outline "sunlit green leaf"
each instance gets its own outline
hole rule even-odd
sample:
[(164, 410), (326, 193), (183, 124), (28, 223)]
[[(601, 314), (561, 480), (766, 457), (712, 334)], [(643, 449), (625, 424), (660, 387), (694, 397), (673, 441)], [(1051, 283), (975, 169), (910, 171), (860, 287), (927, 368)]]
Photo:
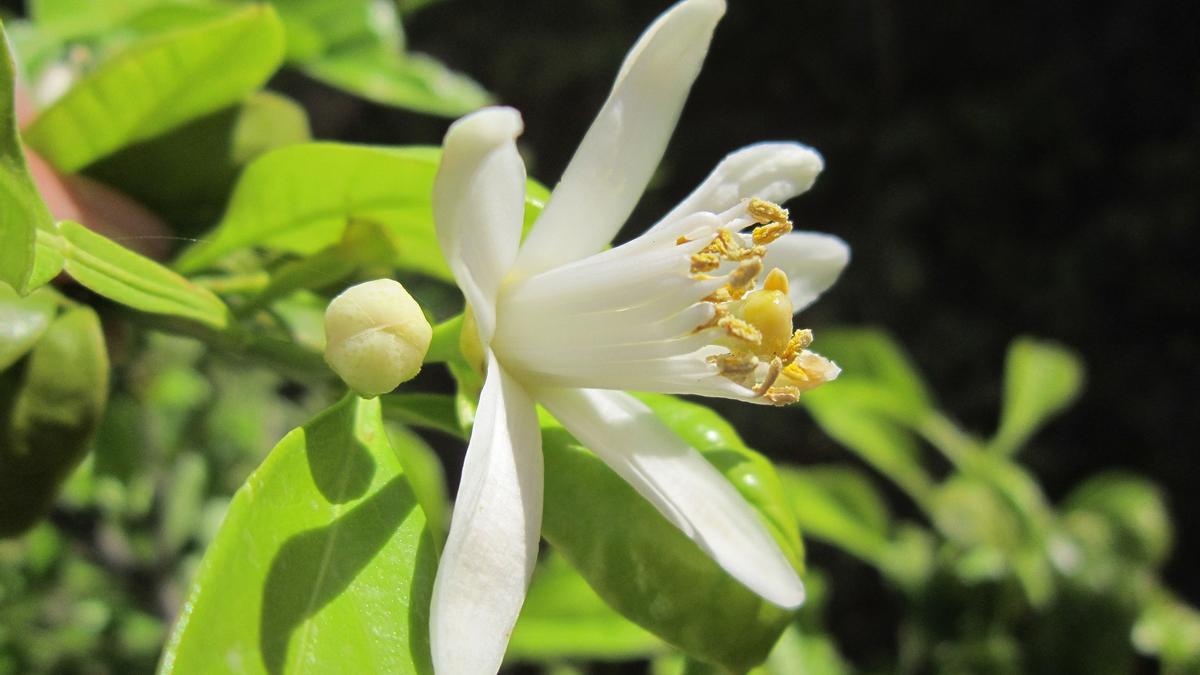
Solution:
[(66, 272), (85, 286), (114, 301), (145, 312), (175, 316), (195, 320), (215, 328), (224, 327), (228, 321), (228, 312), (223, 302), (209, 291), (193, 284), (174, 272), (95, 233), (76, 223), (64, 222), (59, 225)]
[(1200, 673), (1200, 611), (1172, 597), (1169, 593), (1160, 592), (1138, 619), (1133, 630), (1132, 639), (1138, 650), (1144, 654), (1157, 655), (1169, 667), (1164, 669), (1163, 673)]
[(841, 655), (831, 637), (822, 633), (809, 632), (793, 623), (782, 635), (763, 665), (750, 671), (749, 675), (848, 675), (854, 671)]
[(389, 422), (386, 426), (391, 444), (405, 470), (405, 475), (425, 515), (439, 553), (444, 538), (449, 528), (449, 503), (443, 467), (437, 454), (421, 437), (402, 425)]
[[(542, 428), (545, 463), (545, 502), (542, 533), (609, 605), (654, 634), (698, 657), (738, 671), (761, 662), (793, 614), (768, 603), (725, 573), (716, 563), (592, 453), (579, 446), (565, 430), (552, 426)], [(770, 463), (746, 449), (725, 423), (708, 426), (702, 407), (682, 402), (665, 403), (657, 396), (644, 399), (674, 431), (695, 445), (754, 504), (789, 556), (801, 552), (795, 530), (780, 532), (779, 523), (793, 521)]]
[(283, 53), (282, 29), (271, 7), (257, 4), (207, 24), (148, 38), (106, 62), (73, 87), (65, 96), (41, 113), (26, 131), (26, 141), (60, 170), (75, 171), (129, 144), (155, 136), (186, 122), (232, 104), (261, 85), (280, 64)]
[(781, 478), (801, 530), (805, 535), (834, 544), (870, 562), (879, 562), (890, 546), (890, 518), (885, 504), (867, 477), (848, 466), (812, 466), (808, 467), (787, 467), (780, 470)]
[[(291, 145), (266, 154), (250, 164), (239, 181), (224, 218), (210, 236), (184, 253), (177, 263), (180, 270), (193, 271), (207, 267), (228, 253), (254, 245), (307, 255), (338, 242), (350, 221), (382, 224), (396, 250), (395, 266), (451, 281), (452, 276), (442, 257), (433, 227), (430, 196), (439, 157), (436, 147), (382, 148), (325, 143)], [(527, 199), (527, 212), (541, 208), (544, 189), (531, 182)]]
[(992, 449), (1006, 454), (1015, 452), (1050, 418), (1071, 404), (1079, 394), (1083, 383), (1084, 371), (1082, 362), (1074, 352), (1053, 343), (1020, 337), (1011, 344), (1006, 363), (1004, 402), (1000, 426), (991, 443)]
[(551, 555), (540, 561), (509, 643), (506, 658), (511, 661), (537, 661), (542, 662), (564, 659), (626, 660), (645, 657), (666, 648), (661, 641), (608, 607), (569, 564), (558, 555)]
[(312, 77), (375, 102), (444, 116), (458, 116), (487, 105), (491, 99), (488, 93), (470, 78), (452, 70), (436, 60), (421, 54), (403, 54), (393, 50), (372, 46), (338, 51), (306, 62), (302, 69)]
[(383, 428), (378, 401), (348, 397), (284, 438), (236, 494), (217, 539), (209, 547), (161, 663), (160, 672), (296, 673), (326, 671), (365, 673), (429, 673), (428, 612), (436, 559), (425, 517)]
[(38, 228), (50, 227), (51, 217), (31, 178), (17, 131), (14, 94), (15, 76), (7, 36), (0, 24), (0, 282), (6, 283), (19, 292), (25, 292), (43, 279), (30, 281), (34, 274), (36, 233)]
[(90, 308), (78, 307), (67, 310), (53, 321), (23, 362), (0, 374), (0, 536), (22, 531), (41, 517), (50, 506), (61, 483), (82, 458), (101, 417), (108, 394), (109, 364), (99, 319)]

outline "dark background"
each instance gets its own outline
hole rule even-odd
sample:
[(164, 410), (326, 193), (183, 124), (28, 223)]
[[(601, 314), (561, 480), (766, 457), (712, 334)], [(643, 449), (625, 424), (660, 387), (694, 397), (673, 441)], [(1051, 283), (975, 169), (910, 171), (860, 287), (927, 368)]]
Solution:
[[(949, 414), (980, 435), (996, 428), (1004, 350), (1017, 334), (1051, 338), (1079, 350), (1088, 365), (1089, 383), (1080, 402), (1038, 436), (1022, 457), (1056, 500), (1090, 473), (1119, 466), (1145, 475), (1165, 486), (1177, 528), (1177, 545), (1167, 572), (1168, 583), (1194, 604), (1200, 603), (1200, 518), (1197, 391), (1200, 343), (1192, 326), (1200, 285), (1197, 226), (1200, 216), (1200, 3), (1135, 0), (1075, 2), (732, 1), (660, 171), (622, 238), (633, 236), (692, 189), (727, 152), (761, 140), (800, 140), (822, 151), (828, 168), (812, 191), (789, 205), (799, 227), (830, 232), (849, 241), (854, 258), (839, 284), (801, 320), (818, 334), (829, 325), (886, 327), (909, 349)], [(531, 175), (552, 186), (603, 100), (625, 52), (667, 1), (611, 0), (511, 2), (448, 0), (407, 19), (409, 44), (469, 74), (525, 115), (523, 146)], [(273, 84), (304, 102), (319, 137), (387, 144), (438, 143), (448, 121), (364, 104), (293, 74), (283, 74)], [(801, 410), (781, 411), (717, 403), (752, 445), (788, 462), (850, 461), (852, 457), (821, 434)], [(872, 585), (837, 585), (834, 600), (887, 614)], [(871, 574), (827, 548), (815, 547), (816, 565), (863, 578)], [(896, 511), (913, 518), (912, 506), (893, 494)]]

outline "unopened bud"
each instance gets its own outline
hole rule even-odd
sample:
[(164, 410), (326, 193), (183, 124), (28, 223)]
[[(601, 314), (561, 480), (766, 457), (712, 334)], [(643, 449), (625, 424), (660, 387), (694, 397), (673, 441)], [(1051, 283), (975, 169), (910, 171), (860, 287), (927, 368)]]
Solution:
[(326, 310), (325, 319), (326, 346), (325, 360), (347, 385), (364, 396), (374, 396), (389, 392), (418, 373), (430, 344), (432, 329), (417, 303), (399, 282), (389, 279), (381, 279), (352, 286), (333, 299)]

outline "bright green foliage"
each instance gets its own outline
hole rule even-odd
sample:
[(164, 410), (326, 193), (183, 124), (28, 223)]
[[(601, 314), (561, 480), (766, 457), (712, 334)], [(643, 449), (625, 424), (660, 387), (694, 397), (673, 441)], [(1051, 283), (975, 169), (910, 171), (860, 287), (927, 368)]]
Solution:
[[(542, 533), (604, 600), (631, 620), (698, 658), (736, 670), (748, 668), (762, 661), (792, 615), (757, 596), (727, 574), (698, 547), (593, 454), (578, 445), (565, 430), (552, 426), (542, 428), (546, 476)], [(745, 447), (725, 423), (711, 424), (715, 416), (705, 408), (659, 396), (644, 399), (674, 431), (693, 443), (755, 506), (792, 560), (803, 561), (795, 527), (782, 524), (789, 521), (778, 480), (769, 463)]]
[(990, 445), (995, 451), (1007, 454), (1015, 452), (1050, 418), (1071, 404), (1079, 394), (1083, 383), (1083, 365), (1074, 353), (1058, 345), (1028, 338), (1019, 338), (1011, 344), (1007, 358), (1005, 374), (1004, 401), (1000, 426)]
[(209, 547), (161, 664), (160, 672), (207, 672), (214, 668), (240, 673), (298, 673), (331, 666), (349, 672), (428, 673), (428, 608), (436, 559), (425, 517), (384, 430), (378, 402), (349, 396), (284, 438), (236, 494), (218, 536)]
[(25, 134), (29, 144), (62, 171), (75, 171), (128, 145), (164, 133), (188, 121), (233, 104), (262, 84), (281, 64), (283, 48), (282, 30), (274, 12), (268, 7), (254, 5), (205, 24), (148, 38), (103, 64), (49, 108), (41, 112)]
[(624, 660), (649, 656), (667, 649), (660, 640), (615, 612), (590, 588), (585, 580), (559, 555), (552, 554), (540, 561), (509, 644), (507, 659), (511, 661), (535, 661), (542, 662), (564, 659)]
[[(101, 419), (108, 393), (109, 364), (98, 317), (89, 307), (71, 307), (53, 319), (25, 359), (0, 373), (0, 537), (21, 532), (36, 522), (50, 506), (64, 478), (80, 461)], [(40, 298), (30, 298), (29, 303), (36, 306), (44, 301)]]
[(22, 293), (38, 285), (43, 275), (34, 275), (36, 230), (51, 223), (50, 215), (37, 192), (29, 173), (17, 129), (14, 102), (14, 70), (6, 34), (0, 23), (0, 280)]
[(223, 328), (227, 322), (227, 310), (223, 302), (209, 291), (196, 285), (174, 272), (99, 235), (76, 223), (64, 222), (57, 227), (60, 235), (57, 241), (65, 260), (65, 271), (86, 287), (112, 300), (141, 311), (191, 319), (215, 328)]

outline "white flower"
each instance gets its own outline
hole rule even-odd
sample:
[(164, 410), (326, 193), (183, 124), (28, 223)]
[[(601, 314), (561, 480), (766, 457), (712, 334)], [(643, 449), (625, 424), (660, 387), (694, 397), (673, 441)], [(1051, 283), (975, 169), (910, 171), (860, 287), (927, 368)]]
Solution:
[(621, 390), (711, 395), (764, 403), (791, 403), (803, 391), (837, 376), (837, 366), (807, 349), (812, 333), (792, 330), (792, 312), (808, 305), (835, 280), (849, 257), (845, 244), (833, 236), (791, 232), (787, 213), (774, 204), (808, 190), (823, 164), (811, 149), (790, 142), (753, 145), (728, 156), (690, 196), (637, 239), (606, 251), (606, 246), (630, 214), (659, 161), (725, 5), (721, 0), (688, 0), (673, 7), (650, 26), (626, 58), (611, 93), (525, 242), (520, 243), (525, 172), (514, 142), (524, 126), (516, 110), (490, 107), (457, 121), (447, 133), (432, 201), (439, 242), (474, 315), (486, 373), (448, 538), (434, 587), (430, 619), (434, 667), (440, 675), (496, 673), (525, 594), (539, 548), (543, 473), (536, 400), (733, 576), (762, 597), (783, 607), (799, 606), (805, 595), (800, 579), (751, 507), (702, 456), (664, 426), (645, 405)]

